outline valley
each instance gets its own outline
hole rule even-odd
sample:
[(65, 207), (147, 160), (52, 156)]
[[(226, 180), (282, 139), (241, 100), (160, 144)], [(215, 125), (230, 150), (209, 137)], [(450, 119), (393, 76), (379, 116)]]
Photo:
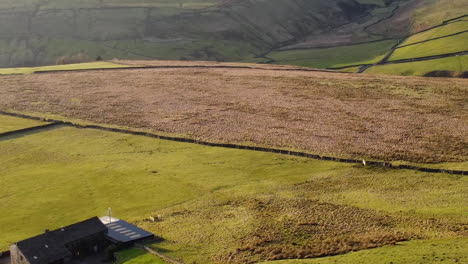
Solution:
[[(21, 0), (3, 4), (0, 9), (0, 61), (2, 67), (47, 65), (91, 61), (96, 59), (197, 60), (227, 61), (287, 64), (317, 68), (343, 68), (349, 65), (348, 70), (356, 72), (356, 65), (375, 63), (388, 54), (396, 43), (401, 42), (409, 35), (438, 25), (448, 19), (459, 17), (468, 13), (466, 0), (446, 1), (405, 0), (313, 1), (297, 0), (293, 1), (281, 0), (262, 1), (256, 0), (213, 1), (203, 0), (177, 2), (160, 0), (142, 1), (85, 0), (73, 1), (31, 1)], [(461, 17), (454, 28), (440, 31), (440, 36), (445, 38), (406, 47), (399, 47), (391, 58), (396, 60), (451, 53), (467, 47), (466, 33), (454, 36), (450, 34), (466, 31), (466, 25)], [(432, 71), (453, 71), (455, 76), (468, 70), (463, 65), (454, 71), (454, 66), (444, 69), (433, 68), (429, 62), (422, 68)], [(399, 74), (386, 64), (371, 72)], [(444, 5), (443, 11), (434, 7)], [(412, 54), (415, 49), (420, 53)]]

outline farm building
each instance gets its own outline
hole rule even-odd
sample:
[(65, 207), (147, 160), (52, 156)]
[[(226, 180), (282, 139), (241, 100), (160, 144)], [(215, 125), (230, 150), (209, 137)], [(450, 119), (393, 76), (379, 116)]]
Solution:
[(11, 264), (61, 264), (70, 262), (71, 260), (78, 259), (93, 255), (104, 250), (107, 246), (112, 245), (130, 246), (137, 241), (154, 237), (154, 235), (122, 220), (113, 218), (109, 221), (107, 217), (94, 217), (84, 221), (52, 231), (47, 230), (42, 234), (16, 243), (10, 246)]

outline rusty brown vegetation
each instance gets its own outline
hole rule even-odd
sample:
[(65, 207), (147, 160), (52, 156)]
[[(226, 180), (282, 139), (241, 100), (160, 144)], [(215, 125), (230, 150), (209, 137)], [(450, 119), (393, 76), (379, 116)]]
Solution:
[(391, 217), (379, 215), (373, 212), (345, 206), (341, 206), (302, 199), (287, 200), (277, 199), (259, 200), (248, 201), (245, 205), (254, 212), (258, 224), (254, 230), (243, 238), (240, 246), (235, 251), (221, 255), (219, 262), (226, 263), (254, 263), (253, 259), (264, 260), (297, 259), (309, 258), (346, 253), (351, 251), (381, 246), (409, 239), (412, 235), (402, 233), (392, 230), (396, 223)]
[[(158, 222), (143, 221), (138, 223), (151, 230), (169, 230), (182, 227), (188, 230), (174, 237), (180, 244), (207, 241), (217, 244), (217, 248), (223, 248), (220, 253), (208, 252), (213, 263), (255, 263), (259, 261), (289, 259), (301, 259), (328, 256), (388, 245), (393, 245), (401, 241), (426, 238), (427, 232), (422, 230), (429, 230), (447, 235), (455, 236), (466, 235), (466, 226), (461, 223), (449, 222), (434, 219), (428, 220), (423, 220), (408, 216), (398, 215), (390, 215), (373, 210), (361, 209), (349, 206), (337, 205), (299, 197), (287, 198), (274, 195), (270, 195), (262, 197), (238, 199), (216, 204), (206, 204), (201, 207), (194, 206), (191, 211), (186, 209), (178, 211), (168, 210), (163, 214)], [(190, 223), (191, 227), (185, 227), (186, 223)]]
[[(304, 150), (315, 153), (352, 157), (423, 162), (466, 161), (468, 154), (468, 123), (467, 100), (468, 82), (464, 80), (415, 78), (298, 71), (278, 71), (263, 65), (264, 69), (221, 69), (205, 68), (120, 70), (59, 73), (1, 77), (0, 100), (0, 109), (58, 114), (64, 117), (186, 135), (193, 138), (216, 142), (248, 143)], [(155, 62), (151, 65), (167, 65), (194, 64), (188, 62)], [(123, 62), (140, 65), (144, 62)]]

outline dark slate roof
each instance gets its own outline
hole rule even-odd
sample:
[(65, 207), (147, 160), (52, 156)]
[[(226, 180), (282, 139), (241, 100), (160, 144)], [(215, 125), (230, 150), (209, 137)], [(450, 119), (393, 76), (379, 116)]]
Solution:
[(87, 220), (65, 227), (55, 230), (43, 233), (43, 234), (16, 243), (17, 246), (22, 253), (31, 264), (45, 264), (71, 256), (71, 252), (66, 247), (67, 244), (95, 234), (107, 231), (107, 228), (96, 216)]

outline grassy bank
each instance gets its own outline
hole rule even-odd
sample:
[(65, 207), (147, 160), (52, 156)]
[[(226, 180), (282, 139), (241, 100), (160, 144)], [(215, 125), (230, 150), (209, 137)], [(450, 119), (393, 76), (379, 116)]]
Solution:
[(12, 117), (8, 116), (0, 115), (0, 133), (8, 132), (26, 128), (31, 127), (38, 126), (46, 124), (45, 122), (38, 121), (26, 119)]
[(104, 68), (114, 68), (131, 67), (124, 65), (106, 61), (101, 62), (93, 62), (85, 63), (71, 64), (57, 65), (37, 67), (32, 67), (10, 68), (0, 68), (0, 75), (19, 74), (30, 74), (39, 71), (52, 71), (75, 70), (93, 69)]
[(133, 248), (129, 248), (131, 249), (127, 249), (117, 252), (116, 255), (117, 260), (113, 263), (118, 264), (164, 264), (168, 263), (159, 258), (141, 249)]

